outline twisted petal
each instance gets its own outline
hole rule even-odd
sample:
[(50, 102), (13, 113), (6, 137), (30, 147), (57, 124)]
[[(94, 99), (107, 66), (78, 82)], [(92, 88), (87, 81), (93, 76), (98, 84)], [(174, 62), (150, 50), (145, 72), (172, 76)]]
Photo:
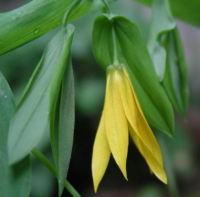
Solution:
[(105, 123), (104, 119), (105, 119), (104, 113), (103, 113), (96, 136), (93, 149), (92, 164), (92, 173), (95, 191), (96, 193), (99, 184), (103, 177), (105, 172), (110, 158), (110, 154), (111, 154), (107, 139), (105, 131)]
[(107, 82), (106, 94), (105, 107), (105, 123), (106, 133), (110, 149), (116, 162), (121, 170), (125, 178), (127, 179), (126, 166), (127, 155), (128, 149), (128, 124), (123, 107), (122, 102), (120, 95), (119, 88), (118, 72), (113, 70), (108, 73)]
[(134, 91), (128, 74), (125, 69), (124, 67), (123, 70), (118, 71), (126, 74), (120, 74), (121, 78), (121, 82), (119, 87), (125, 112), (127, 118), (129, 123), (130, 123), (129, 130), (133, 139), (141, 154), (142, 154), (153, 173), (163, 182), (165, 183), (167, 182), (167, 178), (165, 173), (163, 169), (163, 165), (161, 152), (158, 144), (145, 118), (141, 109), (138, 101)]

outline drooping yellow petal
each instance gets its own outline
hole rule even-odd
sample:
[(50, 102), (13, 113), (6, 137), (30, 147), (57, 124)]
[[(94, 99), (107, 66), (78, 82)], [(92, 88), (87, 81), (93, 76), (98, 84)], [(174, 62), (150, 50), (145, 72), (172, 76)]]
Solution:
[(106, 91), (105, 110), (105, 125), (107, 137), (110, 149), (116, 162), (121, 170), (125, 178), (127, 179), (126, 167), (126, 163), (128, 150), (128, 124), (123, 107), (120, 95), (119, 88), (118, 72), (112, 68), (110, 71), (108, 68), (107, 83)]
[[(130, 124), (129, 122), (128, 126), (131, 136), (136, 146), (143, 157), (145, 149), (144, 151), (143, 149), (145, 148), (143, 144), (142, 143), (142, 142), (138, 136), (134, 131), (130, 125)], [(151, 169), (149, 165), (149, 167), (150, 173), (153, 174), (152, 170)]]
[(103, 113), (98, 129), (95, 140), (93, 148), (92, 163), (92, 173), (94, 186), (95, 192), (96, 192), (99, 185), (105, 173), (110, 157), (111, 152), (110, 151), (105, 130), (105, 118), (104, 113)]
[(131, 135), (136, 144), (136, 145), (148, 164), (150, 168), (157, 177), (165, 183), (166, 183), (166, 175), (163, 169), (163, 165), (161, 152), (158, 144), (145, 118), (141, 109), (138, 101), (132, 86), (129, 76), (124, 67), (123, 66), (123, 70), (119, 69), (119, 72), (123, 73), (119, 76), (121, 76), (120, 91), (125, 112), (127, 118), (130, 124), (130, 128)]
[[(131, 126), (129, 124), (129, 130), (132, 138), (139, 150), (143, 150), (140, 152), (146, 161), (149, 166), (151, 172), (155, 174), (159, 180), (160, 180), (164, 183), (167, 184), (167, 177), (162, 165), (160, 163), (155, 157), (152, 153), (143, 143), (139, 138), (138, 136)], [(139, 148), (138, 146), (139, 144)]]
[[(136, 132), (140, 139), (154, 155), (163, 167), (162, 155), (161, 154), (160, 148), (155, 137), (144, 116), (139, 103), (131, 82), (128, 74), (125, 68), (123, 70), (125, 74), (126, 77), (125, 80), (124, 80), (128, 87), (128, 84), (132, 93), (133, 98), (136, 111), (135, 110), (137, 118), (136, 119), (136, 125), (133, 124), (133, 121), (132, 121), (128, 119), (135, 132)], [(135, 129), (134, 127), (135, 125)]]

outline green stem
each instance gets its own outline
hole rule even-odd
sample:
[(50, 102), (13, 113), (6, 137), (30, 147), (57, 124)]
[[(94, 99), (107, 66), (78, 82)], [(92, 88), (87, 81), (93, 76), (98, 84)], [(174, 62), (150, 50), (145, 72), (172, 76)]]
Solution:
[(111, 14), (112, 13), (109, 5), (107, 1), (106, 0), (102, 0), (102, 1), (105, 5), (108, 13)]
[[(113, 52), (113, 61), (114, 65), (119, 65), (118, 55), (117, 50), (117, 45), (115, 33), (113, 25), (112, 27), (112, 32), (113, 46), (114, 51)], [(102, 1), (105, 5), (107, 9), (108, 14), (112, 15), (112, 13), (109, 5), (107, 1), (106, 0), (102, 0)]]
[(31, 151), (32, 153), (32, 154), (40, 160), (49, 170), (50, 171), (51, 171), (54, 176), (57, 177), (55, 168), (51, 162), (38, 150), (35, 148)]
[(80, 0), (74, 0), (73, 2), (66, 11), (64, 15), (62, 23), (63, 25), (63, 31), (67, 30), (66, 29), (66, 27), (68, 20), (68, 18), (73, 9), (80, 3)]
[[(53, 165), (40, 151), (35, 148), (31, 151), (32, 153), (32, 154), (40, 160), (48, 169), (53, 175), (57, 178), (55, 167)], [(65, 183), (65, 187), (73, 197), (81, 197), (80, 195), (70, 183), (66, 180)]]
[(112, 25), (112, 31), (113, 45), (114, 55), (113, 53), (114, 57), (114, 65), (119, 65), (119, 63), (117, 49), (116, 35), (115, 34), (114, 28)]
[(173, 167), (170, 156), (168, 152), (168, 148), (164, 138), (161, 134), (158, 135), (158, 139), (160, 146), (160, 147), (162, 151), (163, 159), (165, 166), (164, 164), (166, 172), (166, 173), (168, 177), (168, 183), (167, 185), (169, 193), (169, 196), (174, 197), (178, 197), (179, 195), (178, 187), (177, 185), (176, 178), (175, 176)]
[(65, 184), (65, 188), (70, 192), (72, 196), (77, 197), (82, 197), (80, 195), (68, 181), (66, 179)]

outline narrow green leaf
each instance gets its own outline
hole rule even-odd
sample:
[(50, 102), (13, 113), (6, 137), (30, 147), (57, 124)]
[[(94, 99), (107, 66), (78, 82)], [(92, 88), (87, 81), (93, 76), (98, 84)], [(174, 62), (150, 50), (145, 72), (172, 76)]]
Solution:
[(162, 43), (162, 36), (167, 34), (170, 31), (175, 28), (176, 24), (171, 13), (170, 6), (168, 2), (168, 0), (154, 0), (154, 3), (152, 8), (152, 12), (151, 27), (147, 47), (148, 45), (148, 50), (151, 56), (153, 62), (154, 68), (159, 79), (161, 82), (163, 79), (165, 70), (166, 62), (166, 52), (164, 47)]
[[(178, 112), (182, 115), (184, 115), (186, 111), (188, 97), (187, 76), (186, 67), (183, 50), (180, 38), (177, 30), (176, 25), (170, 10), (170, 6), (168, 0), (154, 0), (153, 8), (152, 20), (152, 24), (149, 38), (148, 43), (148, 49), (154, 64), (154, 68), (160, 81), (163, 81), (165, 75), (164, 84), (165, 88), (172, 103)], [(163, 42), (162, 40), (164, 35), (165, 37)]]
[(177, 59), (179, 66), (180, 78), (181, 96), (183, 103), (183, 105), (186, 113), (186, 111), (188, 105), (189, 95), (188, 78), (187, 67), (185, 59), (184, 48), (182, 44), (182, 43), (178, 29), (179, 28), (175, 28), (174, 33), (175, 42), (176, 46), (178, 61)]
[(148, 51), (142, 40), (138, 27), (127, 19), (123, 17), (118, 16), (114, 16), (110, 18), (104, 15), (97, 18), (95, 21), (93, 32), (93, 48), (95, 56), (99, 64), (105, 69), (110, 65), (113, 64), (113, 45), (111, 37), (112, 33), (112, 29), (114, 29), (116, 39), (117, 43), (117, 50), (119, 62), (127, 66), (130, 74), (133, 85), (142, 108), (146, 118), (149, 123), (156, 128), (164, 132), (170, 136), (173, 136), (174, 128), (174, 119), (172, 107), (162, 87), (159, 82), (154, 70)]
[(54, 161), (58, 179), (59, 187), (59, 196), (61, 196), (64, 187), (70, 160), (73, 141), (74, 123), (74, 87), (72, 67), (70, 61), (70, 54), (71, 44), (73, 36), (74, 28), (72, 25), (68, 25), (67, 30), (67, 34), (63, 36), (67, 36), (69, 41), (67, 45), (63, 45), (62, 52), (51, 82), (50, 89), (50, 126), (51, 142), (53, 154)]
[(67, 69), (66, 74), (66, 75), (63, 80), (63, 84), (62, 88), (60, 104), (60, 109), (59, 130), (59, 144), (58, 148), (59, 158), (59, 169), (58, 174), (59, 184), (59, 189), (60, 197), (65, 184), (65, 180), (67, 175), (68, 167), (69, 169), (69, 164), (71, 157), (72, 148), (73, 144), (74, 126), (75, 120), (75, 116), (74, 89), (74, 82), (72, 66), (71, 62), (70, 62)]
[[(35, 39), (61, 24), (63, 17), (65, 12), (69, 6), (73, 1), (73, 0), (35, 0), (15, 10), (8, 12), (0, 14), (0, 25), (4, 28), (0, 28), (0, 55), (5, 53), (27, 43), (34, 39)], [(70, 19), (74, 19), (80, 17), (86, 13), (90, 8), (92, 4), (93, 0), (80, 0), (80, 4), (76, 7), (74, 9), (69, 18)]]
[(180, 114), (184, 116), (186, 112), (186, 110), (188, 103), (188, 92), (187, 73), (186, 66), (183, 49), (180, 37), (177, 28), (175, 30), (170, 33), (167, 42), (166, 51), (167, 49), (167, 62), (166, 71), (163, 83), (166, 91), (172, 103), (176, 109)]
[(10, 120), (14, 111), (15, 107), (14, 99), (8, 84), (2, 74), (0, 72), (0, 151), (1, 155), (0, 160), (0, 196), (3, 197), (14, 197), (12, 196), (19, 197), (28, 197), (30, 193), (30, 184), (31, 166), (29, 157), (27, 157), (16, 165), (10, 167), (8, 164), (8, 159), (7, 142)]
[[(195, 25), (200, 27), (200, 11), (199, 13), (200, 7), (200, 1), (198, 0), (170, 0), (170, 3), (172, 8), (172, 12), (174, 16), (180, 19), (193, 25)], [(154, 0), (133, 0), (144, 4), (149, 5), (150, 7), (153, 1)]]
[(42, 136), (44, 131), (48, 125), (49, 121), (49, 93), (50, 85), (52, 78), (54, 72), (60, 59), (65, 55), (63, 49), (69, 45), (71, 45), (71, 35), (67, 35), (63, 36), (62, 31), (60, 31), (49, 44), (46, 48), (42, 58), (31, 78), (24, 93), (20, 103), (18, 105), (11, 122), (8, 140), (9, 163), (13, 164), (26, 156), (37, 145), (40, 140)]

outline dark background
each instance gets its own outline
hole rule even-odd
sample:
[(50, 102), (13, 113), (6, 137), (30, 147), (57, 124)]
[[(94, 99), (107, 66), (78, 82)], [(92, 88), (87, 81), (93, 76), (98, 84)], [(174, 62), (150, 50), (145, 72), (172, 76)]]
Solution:
[[(149, 173), (149, 170), (145, 162), (131, 141), (130, 142), (127, 163), (128, 183), (123, 177), (112, 157), (105, 175), (101, 183), (97, 194), (94, 194), (91, 171), (91, 158), (94, 139), (102, 111), (106, 79), (104, 70), (96, 63), (92, 52), (91, 41), (91, 33), (94, 20), (101, 12), (97, 11), (88, 13), (82, 18), (72, 22), (76, 28), (72, 49), (73, 63), (75, 77), (76, 99), (76, 122), (75, 129), (74, 144), (70, 166), (67, 178), (83, 197), (91, 197), (95, 196), (100, 197), (159, 197), (170, 196), (170, 192), (166, 186)], [(169, 139), (167, 136), (163, 135), (167, 151), (162, 154), (166, 154), (167, 162), (165, 165), (172, 165), (176, 180), (176, 184), (172, 184), (172, 187), (177, 185), (181, 197), (200, 197), (200, 170), (199, 166), (200, 162), (200, 109), (200, 68), (199, 64), (200, 60), (200, 29), (177, 20), (185, 51), (188, 68), (190, 95), (189, 105), (186, 120), (176, 114), (176, 133), (174, 139)], [(19, 48), (0, 57), (0, 69), (8, 81), (14, 93), (15, 98), (17, 103), (21, 95), (24, 88), (41, 57), (45, 47), (59, 29), (59, 27), (25, 46)], [(151, 10), (137, 3), (127, 0), (120, 0), (112, 4), (112, 8), (115, 13), (123, 15), (127, 17), (138, 25), (145, 41), (147, 40), (148, 33), (150, 22)], [(33, 157), (32, 188), (31, 197), (52, 197), (57, 196), (57, 185), (56, 181), (49, 171), (38, 161)], [(16, 8), (28, 2), (27, 0), (0, 0), (0, 12), (5, 12)], [(43, 153), (51, 159), (51, 154), (49, 142), (49, 134), (48, 128), (38, 147)], [(66, 190), (62, 196), (70, 196)]]

